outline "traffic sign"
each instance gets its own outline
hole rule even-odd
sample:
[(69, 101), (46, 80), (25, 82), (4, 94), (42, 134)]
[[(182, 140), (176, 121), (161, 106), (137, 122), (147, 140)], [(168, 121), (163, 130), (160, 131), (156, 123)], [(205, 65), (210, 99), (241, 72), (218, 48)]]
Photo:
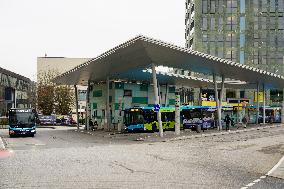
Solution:
[(159, 112), (160, 108), (160, 105), (159, 104), (155, 104), (154, 106), (154, 110), (155, 112)]

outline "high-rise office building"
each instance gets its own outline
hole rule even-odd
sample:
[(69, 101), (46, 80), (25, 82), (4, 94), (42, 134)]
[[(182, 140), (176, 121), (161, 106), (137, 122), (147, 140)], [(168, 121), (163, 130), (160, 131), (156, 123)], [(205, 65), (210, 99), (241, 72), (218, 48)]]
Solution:
[(186, 42), (186, 47), (220, 57), (244, 64), (248, 64), (262, 69), (280, 74), (284, 74), (283, 65), (284, 43), (284, 0), (186, 0), (186, 16), (185, 20), (186, 28), (185, 34)]

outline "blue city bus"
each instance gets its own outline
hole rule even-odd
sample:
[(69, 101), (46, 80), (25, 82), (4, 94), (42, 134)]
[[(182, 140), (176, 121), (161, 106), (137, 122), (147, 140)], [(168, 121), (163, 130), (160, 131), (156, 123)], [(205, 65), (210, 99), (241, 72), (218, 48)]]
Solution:
[(34, 136), (36, 133), (37, 120), (38, 120), (36, 111), (33, 109), (27, 109), (11, 108), (9, 111), (9, 133), (10, 137), (12, 137), (18, 135), (26, 135), (34, 137)]
[(199, 127), (204, 130), (205, 129), (209, 129), (215, 127), (214, 116), (215, 118), (216, 111), (216, 107), (206, 106), (181, 106), (181, 119), (183, 126), (184, 129), (188, 129), (195, 130)]
[[(124, 118), (126, 130), (130, 132), (137, 131), (148, 131), (155, 132), (159, 130), (156, 111), (155, 113), (154, 108), (155, 107), (144, 106), (146, 107), (136, 107), (130, 108), (125, 110)], [(162, 107), (160, 108), (162, 124), (164, 130), (174, 130), (175, 126), (175, 108), (173, 107)]]
[[(201, 129), (209, 129), (215, 127), (214, 120), (214, 113), (216, 113), (216, 108), (208, 106), (180, 106), (180, 112), (181, 110), (180, 117), (181, 129), (189, 129), (196, 130), (199, 125)], [(125, 110), (125, 116), (124, 116), (126, 131), (158, 131), (158, 123), (157, 119), (156, 112), (154, 112), (154, 108), (146, 106), (144, 107), (136, 107), (130, 108)], [(161, 115), (162, 125), (164, 130), (174, 130), (175, 126), (175, 107), (161, 107), (160, 111)]]

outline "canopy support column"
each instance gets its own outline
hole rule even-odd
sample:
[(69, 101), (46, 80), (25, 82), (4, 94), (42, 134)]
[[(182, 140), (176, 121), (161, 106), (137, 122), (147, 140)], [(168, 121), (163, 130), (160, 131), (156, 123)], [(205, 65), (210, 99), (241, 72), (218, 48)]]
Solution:
[(281, 115), (281, 123), (284, 123), (284, 89), (281, 91), (283, 91), (282, 96), (282, 102)]
[[(153, 86), (155, 98), (155, 103), (156, 105), (160, 105), (159, 102), (159, 97), (157, 83), (156, 73), (155, 64), (152, 64), (152, 72)], [(157, 113), (158, 125), (159, 129), (159, 133), (160, 137), (163, 137), (163, 129), (162, 125), (161, 114), (160, 109)]]
[(256, 124), (259, 124), (259, 81), (257, 84), (257, 92), (256, 96), (257, 106), (256, 122)]
[(179, 92), (180, 91), (176, 92), (175, 101), (175, 135), (180, 135), (180, 96)]
[(266, 118), (265, 111), (265, 102), (266, 104), (265, 100), (266, 102), (265, 88), (265, 84), (263, 84), (263, 124), (265, 124), (265, 116)]
[(90, 99), (89, 101), (90, 86), (90, 82), (88, 81), (87, 91), (86, 96), (86, 104), (85, 117), (86, 115), (85, 120), (85, 129), (88, 130), (89, 130), (90, 124), (89, 126), (89, 122), (91, 118), (89, 110), (90, 109), (89, 107), (89, 103)]
[(75, 101), (76, 109), (77, 123), (77, 128), (79, 131), (79, 120), (78, 105), (78, 94), (77, 85), (74, 85), (75, 93)]
[(107, 93), (106, 98), (106, 110), (107, 126), (107, 130), (110, 130), (110, 103), (109, 99), (110, 91), (109, 89), (110, 85), (109, 77), (107, 77), (106, 84), (107, 90), (106, 88)]
[(224, 84), (225, 78), (223, 75), (222, 78), (221, 89), (220, 93), (219, 108), (218, 106), (219, 110), (219, 116), (220, 114), (219, 122), (221, 126), (220, 125), (219, 130), (222, 130), (222, 125), (221, 121), (222, 115), (222, 104), (224, 93)]
[(222, 125), (221, 120), (221, 111), (219, 111), (219, 105), (220, 107), (218, 93), (218, 88), (216, 79), (216, 75), (214, 72), (213, 77), (213, 78), (215, 93), (215, 97), (217, 112), (218, 124), (217, 126), (218, 130), (221, 130)]
[(168, 84), (166, 84), (166, 88), (165, 101), (165, 107), (169, 106), (168, 105)]

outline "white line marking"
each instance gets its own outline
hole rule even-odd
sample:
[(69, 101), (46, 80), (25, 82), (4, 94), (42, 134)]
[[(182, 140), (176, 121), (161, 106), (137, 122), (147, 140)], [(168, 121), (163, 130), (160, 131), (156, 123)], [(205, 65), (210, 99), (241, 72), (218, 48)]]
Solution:
[(262, 180), (260, 179), (256, 179), (258, 180), (253, 181), (253, 183), (256, 183)]
[(249, 187), (243, 187), (240, 189), (247, 189)]
[(256, 183), (249, 183), (249, 184), (245, 186), (250, 187), (254, 185)]
[(5, 147), (3, 139), (0, 137), (0, 149), (5, 149)]
[(284, 160), (284, 155), (277, 164), (265, 175), (269, 175), (268, 176), (271, 174), (279, 167)]
[(262, 179), (266, 178), (266, 176), (261, 176), (260, 179)]

